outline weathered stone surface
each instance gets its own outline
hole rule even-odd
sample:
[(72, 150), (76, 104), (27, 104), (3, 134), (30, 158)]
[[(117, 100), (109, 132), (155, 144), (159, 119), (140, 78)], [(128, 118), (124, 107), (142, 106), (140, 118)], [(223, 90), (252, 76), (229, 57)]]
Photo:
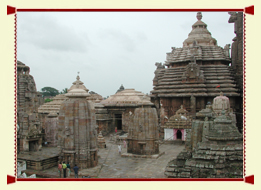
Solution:
[(18, 129), (17, 142), (18, 152), (29, 151), (36, 151), (41, 150), (43, 136), (44, 134), (42, 130), (42, 124), (37, 111), (38, 107), (43, 103), (43, 99), (40, 93), (37, 92), (35, 82), (33, 76), (29, 74), (30, 72), (30, 68), (21, 62), (17, 60), (17, 119), (17, 123), (19, 127)]
[(148, 155), (159, 154), (159, 146), (158, 142), (159, 138), (158, 129), (158, 121), (157, 112), (155, 108), (151, 108), (149, 103), (146, 107), (138, 108), (135, 109), (134, 114), (131, 115), (133, 122), (131, 126), (129, 128), (129, 134), (127, 138), (128, 141), (127, 150), (128, 153), (143, 155)]
[(66, 162), (68, 162), (72, 165), (76, 164), (82, 169), (96, 166), (98, 162), (97, 151), (97, 142), (96, 121), (94, 103), (91, 101), (87, 101), (85, 97), (90, 96), (83, 84), (79, 79), (79, 76), (77, 76), (77, 81), (75, 81), (67, 94), (65, 94), (68, 98), (68, 100), (63, 102), (61, 105), (59, 113), (58, 134), (58, 146), (60, 149), (60, 159)]
[[(205, 108), (205, 106), (208, 102), (212, 103), (213, 98), (218, 95), (221, 91), (230, 98), (231, 108), (234, 110), (241, 106), (243, 101), (239, 101), (240, 94), (235, 77), (234, 70), (229, 64), (231, 61), (229, 53), (229, 45), (227, 45), (223, 48), (219, 47), (215, 39), (211, 37), (210, 33), (207, 29), (207, 25), (200, 20), (199, 20), (192, 26), (192, 30), (188, 38), (184, 42), (182, 48), (172, 48), (172, 52), (167, 53), (167, 59), (165, 64), (156, 63), (157, 67), (153, 81), (154, 88), (151, 92), (151, 99), (159, 110), (164, 110), (163, 114), (158, 113), (160, 116), (160, 122), (162, 126), (165, 125), (164, 116), (171, 118), (182, 104), (192, 117), (194, 117), (196, 112)], [(242, 118), (242, 114), (237, 114), (237, 116)]]
[[(203, 110), (196, 114), (198, 120), (192, 122), (191, 136), (190, 141), (186, 141), (186, 149), (179, 154), (176, 159), (170, 161), (166, 168), (165, 173), (166, 177), (178, 177), (201, 178), (205, 178), (209, 177), (214, 178), (229, 178), (234, 177), (241, 178), (243, 169), (243, 147), (242, 136), (237, 129), (235, 123), (231, 120), (235, 117), (231, 112), (229, 100), (228, 98), (221, 95), (215, 98), (213, 102), (213, 106), (207, 104), (207, 109)], [(220, 114), (219, 107), (222, 106), (223, 109)], [(205, 115), (205, 119), (203, 122), (202, 120)], [(202, 130), (199, 130), (201, 126)]]

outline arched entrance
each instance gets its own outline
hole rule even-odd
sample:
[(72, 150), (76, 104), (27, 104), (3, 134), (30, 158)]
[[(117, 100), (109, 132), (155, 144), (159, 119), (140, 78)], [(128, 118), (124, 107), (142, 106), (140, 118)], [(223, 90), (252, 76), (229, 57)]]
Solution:
[(179, 129), (176, 134), (177, 138), (178, 139), (182, 139), (182, 133)]

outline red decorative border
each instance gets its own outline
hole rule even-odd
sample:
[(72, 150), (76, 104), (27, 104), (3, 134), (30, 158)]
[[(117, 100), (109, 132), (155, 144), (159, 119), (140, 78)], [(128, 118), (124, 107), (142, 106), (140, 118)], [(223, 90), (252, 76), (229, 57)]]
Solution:
[[(14, 115), (15, 123), (15, 128), (14, 126), (15, 130), (14, 135), (15, 140), (14, 147), (14, 154), (17, 155), (17, 14), (15, 14), (15, 20), (14, 18), (15, 22), (14, 21), (15, 25), (15, 30), (14, 28), (15, 36), (14, 38), (15, 42), (15, 47), (14, 45), (15, 54), (14, 59), (15, 57), (14, 70), (15, 79), (14, 83), (15, 87), (14, 86), (15, 90), (15, 97), (14, 101), (15, 105), (14, 104), (15, 117)], [(17, 156), (15, 156), (15, 164), (14, 169), (15, 173), (15, 177), (17, 177)]]
[(244, 46), (243, 59), (243, 82), (244, 86), (243, 95), (243, 128), (243, 134), (244, 138), (243, 142), (244, 150), (243, 152), (244, 156), (244, 168), (243, 174), (246, 178), (159, 178), (161, 179), (156, 178), (150, 179), (144, 178), (133, 178), (123, 179), (119, 178), (115, 179), (111, 178), (94, 178), (88, 179), (84, 178), (80, 179), (65, 178), (67, 179), (55, 178), (17, 178), (17, 116), (17, 16), (16, 12), (186, 12), (193, 12), (197, 11), (210, 12), (229, 12), (227, 11), (243, 12), (249, 14), (254, 15), (254, 5), (247, 7), (243, 9), (17, 9), (14, 7), (7, 5), (7, 15), (14, 14), (15, 18), (15, 57), (15, 65), (14, 63), (15, 71), (14, 70), (15, 78), (15, 107), (14, 105), (15, 113), (14, 117), (15, 121), (15, 151), (14, 149), (15, 157), (15, 177), (7, 175), (7, 184), (15, 183), (17, 181), (244, 181), (247, 183), (254, 184), (254, 175), (246, 176), (246, 166), (245, 168), (246, 160), (246, 151), (245, 140), (246, 136), (245, 127), (246, 114), (245, 109), (246, 102), (245, 93), (246, 84), (245, 79), (246, 70), (245, 65), (245, 44), (246, 40), (245, 35), (246, 30), (245, 28), (246, 24), (245, 13), (243, 16), (243, 24), (244, 28), (243, 41)]
[(244, 85), (243, 92), (243, 152), (244, 158), (243, 156), (244, 161), (243, 170), (243, 174), (245, 177), (246, 173), (246, 129), (245, 125), (246, 119), (246, 83), (245, 79), (246, 73), (246, 57), (245, 53), (246, 47), (245, 48), (246, 40), (245, 36), (246, 28), (246, 21), (245, 14), (243, 14), (243, 87)]
[(186, 12), (193, 12), (197, 11), (210, 12), (226, 12), (230, 11), (239, 12), (243, 12), (254, 15), (254, 5), (247, 7), (246, 7), (243, 9), (230, 9), (232, 8), (226, 9), (45, 9), (21, 9), (17, 9), (14, 7), (7, 5), (7, 15), (16, 13), (17, 11), (20, 12)]

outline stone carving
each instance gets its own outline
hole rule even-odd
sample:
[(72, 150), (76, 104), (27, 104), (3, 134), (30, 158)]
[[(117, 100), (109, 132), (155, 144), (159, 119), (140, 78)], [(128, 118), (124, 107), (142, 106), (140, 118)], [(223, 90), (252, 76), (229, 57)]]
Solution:
[(190, 63), (186, 66), (185, 71), (183, 74), (182, 78), (182, 82), (196, 82), (196, 81), (200, 82), (204, 82), (204, 78), (203, 71), (201, 71), (199, 65), (198, 65), (194, 62), (195, 63)]

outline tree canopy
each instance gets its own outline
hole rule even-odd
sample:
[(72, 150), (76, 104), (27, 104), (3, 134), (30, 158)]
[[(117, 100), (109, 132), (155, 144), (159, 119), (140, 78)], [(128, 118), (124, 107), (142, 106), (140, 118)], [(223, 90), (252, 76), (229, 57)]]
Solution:
[(68, 88), (63, 89), (60, 93), (60, 94), (64, 94), (68, 93)]
[(56, 89), (51, 87), (45, 87), (41, 89), (41, 93), (43, 96), (44, 97), (48, 96), (52, 97), (58, 95), (59, 93), (60, 92)]

